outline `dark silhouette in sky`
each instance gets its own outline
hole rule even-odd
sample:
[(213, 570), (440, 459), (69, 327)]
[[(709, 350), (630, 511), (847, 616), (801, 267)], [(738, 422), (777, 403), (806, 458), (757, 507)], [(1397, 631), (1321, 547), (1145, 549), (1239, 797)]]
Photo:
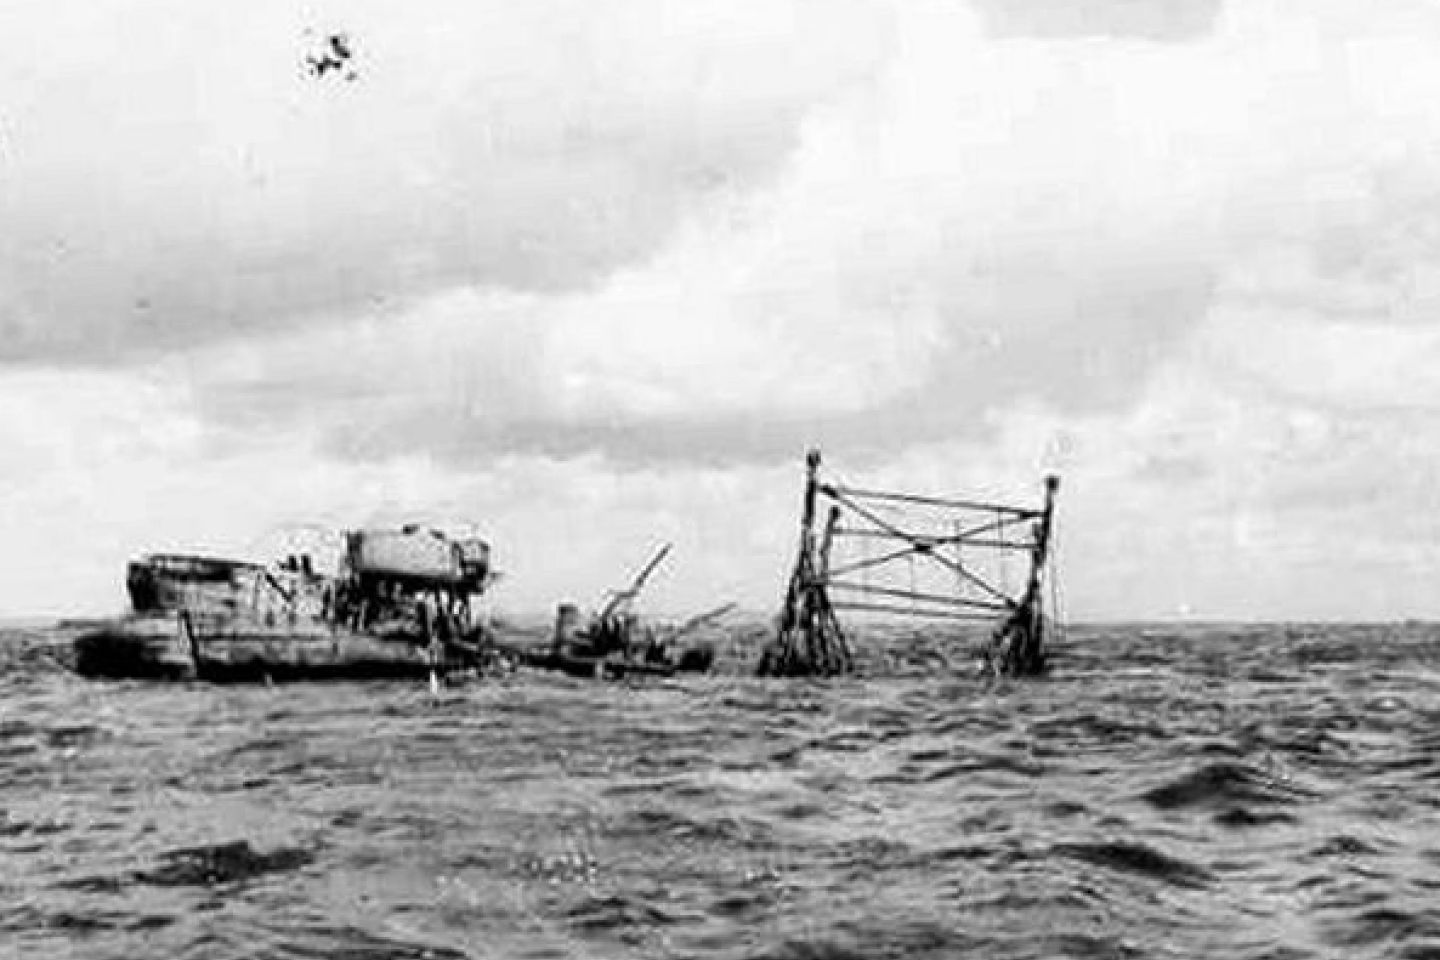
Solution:
[(345, 33), (335, 33), (327, 36), (319, 55), (307, 55), (306, 62), (312, 74), (317, 77), (323, 77), (330, 71), (337, 71), (347, 80), (352, 80), (357, 76), (352, 64), (353, 54), (349, 38)]

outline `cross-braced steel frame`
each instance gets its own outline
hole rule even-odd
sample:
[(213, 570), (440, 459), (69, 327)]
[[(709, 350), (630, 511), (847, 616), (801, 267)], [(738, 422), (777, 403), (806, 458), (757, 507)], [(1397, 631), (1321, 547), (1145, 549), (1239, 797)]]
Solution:
[[(784, 601), (777, 636), (759, 665), (762, 676), (837, 675), (853, 669), (853, 655), (836, 611), (851, 611), (998, 624), (986, 650), (986, 662), (994, 672), (1016, 675), (1036, 674), (1044, 669), (1046, 624), (1043, 587), (1051, 544), (1057, 477), (1046, 477), (1044, 502), (1040, 508), (860, 488), (820, 479), (821, 454), (813, 449), (808, 455), (799, 549)], [(903, 563), (935, 564), (958, 586), (953, 592), (902, 588), (875, 582), (874, 574)], [(976, 555), (1019, 554), (1029, 565), (1022, 589), (1011, 591), (973, 561)], [(867, 541), (875, 550), (861, 558), (832, 564), (832, 547), (843, 538)], [(922, 528), (887, 513), (914, 507), (942, 517), (945, 523)], [(821, 503), (828, 505), (823, 528), (816, 525)]]

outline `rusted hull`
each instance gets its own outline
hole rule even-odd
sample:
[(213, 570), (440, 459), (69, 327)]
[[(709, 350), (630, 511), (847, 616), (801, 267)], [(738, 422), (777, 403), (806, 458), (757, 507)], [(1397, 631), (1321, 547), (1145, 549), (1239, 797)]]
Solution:
[(406, 639), (379, 637), (315, 623), (271, 624), (234, 620), (201, 628), (187, 628), (178, 616), (139, 616), (113, 622), (79, 636), (75, 642), (75, 671), (90, 677), (250, 682), (300, 680), (403, 678), (426, 678), (434, 668), (443, 673), (473, 667), (466, 659), (450, 656), (433, 665), (427, 648)]

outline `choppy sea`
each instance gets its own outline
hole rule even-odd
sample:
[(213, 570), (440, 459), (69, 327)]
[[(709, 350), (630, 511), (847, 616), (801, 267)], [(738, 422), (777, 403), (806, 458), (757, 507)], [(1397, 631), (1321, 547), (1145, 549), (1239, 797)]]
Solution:
[(861, 676), (831, 681), (756, 680), (741, 673), (628, 683), (593, 682), (524, 671), (439, 692), (406, 682), (230, 687), (82, 680), (57, 663), (63, 629), (0, 632), (0, 956), (22, 958), (381, 960), (596, 957), (793, 958), (1440, 958), (1440, 625), (1072, 626), (1045, 680), (997, 683), (976, 677), (970, 644), (930, 633), (873, 630), (856, 641), (866, 655)]

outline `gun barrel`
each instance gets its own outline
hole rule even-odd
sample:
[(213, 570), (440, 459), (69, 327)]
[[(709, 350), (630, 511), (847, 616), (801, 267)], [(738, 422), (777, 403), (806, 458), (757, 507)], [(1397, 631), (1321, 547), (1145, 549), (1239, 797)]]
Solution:
[(672, 544), (667, 542), (661, 546), (637, 575), (633, 579), (630, 585), (627, 589), (615, 592), (602, 610), (602, 617), (607, 617), (613, 614), (624, 604), (634, 599), (643, 588), (645, 583), (668, 554), (672, 548)]
[(634, 581), (630, 589), (631, 594), (638, 593), (648, 579), (670, 551), (673, 546), (667, 542), (660, 547)]

